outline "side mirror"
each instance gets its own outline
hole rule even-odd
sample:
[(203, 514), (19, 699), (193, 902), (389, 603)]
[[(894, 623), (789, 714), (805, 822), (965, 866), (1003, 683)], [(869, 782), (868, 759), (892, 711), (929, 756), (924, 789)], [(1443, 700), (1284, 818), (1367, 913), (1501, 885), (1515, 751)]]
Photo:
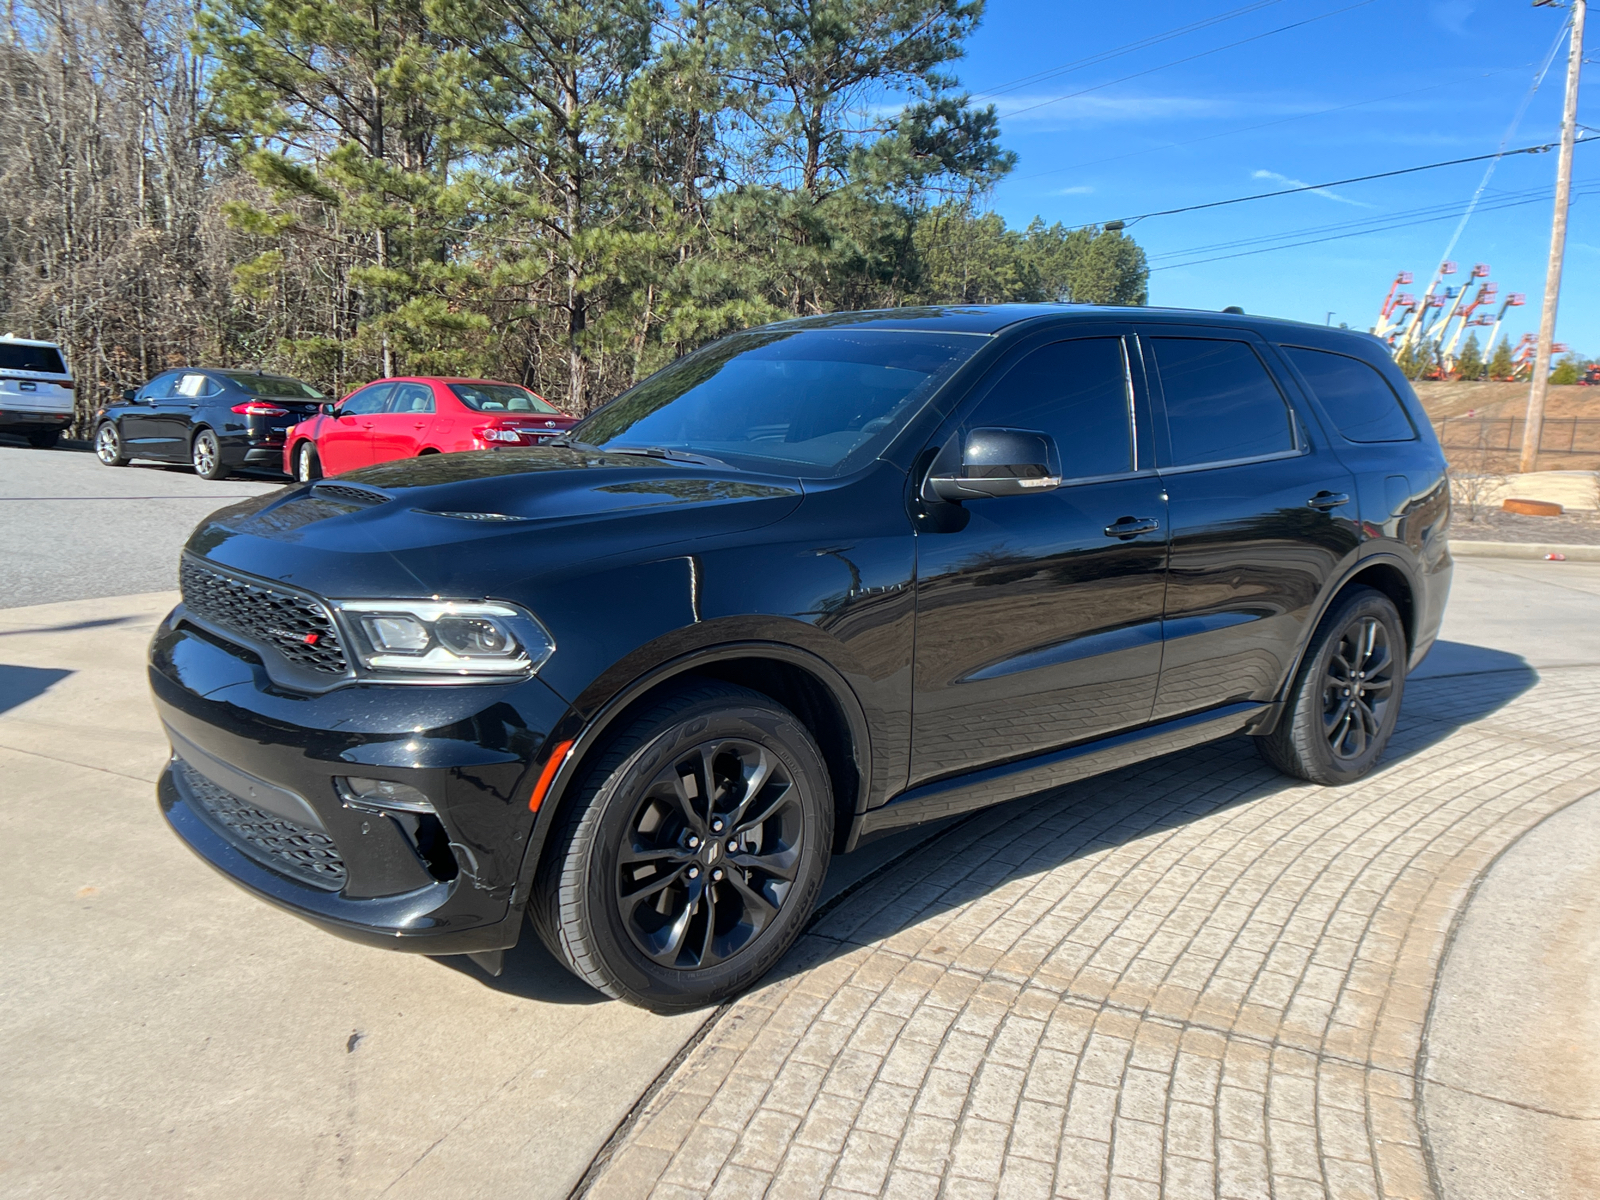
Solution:
[(125, 388), (121, 394), (121, 398), (124, 402), (131, 403), (136, 402), (136, 389), (130, 388)]
[(336, 404), (333, 402), (324, 402), (318, 405), (319, 412), (323, 415), (330, 417), (336, 415)]
[(1052, 490), (1061, 485), (1060, 456), (1052, 436), (1040, 432), (998, 428), (979, 428), (969, 431), (961, 448), (959, 469), (951, 470), (944, 453), (937, 459), (924, 487), (924, 498), (955, 502), (970, 499), (1025, 495)]

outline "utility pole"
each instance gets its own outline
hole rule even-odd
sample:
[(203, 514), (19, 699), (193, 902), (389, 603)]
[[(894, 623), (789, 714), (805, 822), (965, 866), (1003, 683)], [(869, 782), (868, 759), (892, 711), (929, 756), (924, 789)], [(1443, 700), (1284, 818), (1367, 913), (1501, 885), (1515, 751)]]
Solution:
[(1569, 204), (1572, 154), (1575, 142), (1578, 93), (1583, 53), (1583, 35), (1587, 0), (1571, 0), (1571, 33), (1550, 252), (1537, 348), (1526, 415), (1519, 470), (1525, 473), (1536, 470), (1547, 394), (1563, 262)]

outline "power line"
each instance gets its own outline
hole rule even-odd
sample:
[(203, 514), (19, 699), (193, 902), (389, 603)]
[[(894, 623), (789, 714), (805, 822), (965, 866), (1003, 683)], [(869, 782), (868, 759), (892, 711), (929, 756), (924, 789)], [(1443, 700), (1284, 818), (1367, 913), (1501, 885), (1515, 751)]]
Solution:
[[(1237, 251), (1239, 252), (1164, 264), (1150, 268), (1151, 272), (1201, 265), (1208, 263), (1296, 248), (1365, 235), (1453, 219), (1460, 213), (1458, 208), (1438, 215), (1401, 220), (1388, 224), (1342, 233), (1336, 233), (1284, 244)], [(1548, 189), (1544, 189), (1544, 194), (1516, 200), (1479, 206), (1481, 211), (1493, 211), (1549, 201)], [(1572, 193), (1574, 199), (1581, 195), (1600, 195), (1600, 186)], [(1176, 255), (1186, 252), (1172, 252)]]
[[(1125, 226), (1152, 217), (1178, 214), (1209, 209), (1262, 199), (1321, 190), (1344, 185), (1393, 177), (1451, 166), (1522, 154), (1546, 152), (1560, 143), (1547, 143), (1517, 149), (1467, 157), (1321, 183), (1303, 185), (1291, 188), (1141, 214), (1123, 219)], [(1583, 144), (1600, 139), (1586, 139)], [(1089, 225), (1082, 228), (1093, 228)]]
[(1230, 43), (1194, 54), (1071, 93), (1046, 100), (1004, 114), (1008, 119), (1037, 109), (1078, 97), (1231, 49), (1330, 18), (1376, 2), (1376, 0), (1357, 0), (1357, 2), (1321, 15), (1301, 20)]
[[(1334, 233), (1356, 234), (1371, 229), (1383, 228), (1399, 220), (1459, 214), (1465, 202), (1458, 199), (1438, 204), (1414, 208), (1402, 213), (1393, 212), (1284, 231), (1232, 239), (1190, 247), (1182, 250), (1158, 252), (1149, 255), (1150, 262), (1158, 262), (1168, 259), (1279, 242), (1287, 239)], [(1492, 192), (1489, 199), (1498, 208), (1528, 200), (1537, 200), (1549, 197), (1550, 187), (1541, 186), (1510, 192)]]
[(1058, 67), (1047, 69), (985, 89), (979, 89), (984, 97), (1005, 94), (1025, 86), (1070, 73), (1216, 25), (1282, 2), (1282, 0), (1256, 0), (1254, 2), (1209, 18), (1178, 27), (1083, 58)]

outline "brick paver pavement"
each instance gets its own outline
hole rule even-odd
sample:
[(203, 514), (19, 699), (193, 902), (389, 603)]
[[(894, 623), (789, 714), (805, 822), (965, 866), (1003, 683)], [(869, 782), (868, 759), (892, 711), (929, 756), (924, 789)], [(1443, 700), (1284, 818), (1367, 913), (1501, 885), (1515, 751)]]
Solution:
[(1574, 669), (1411, 681), (1397, 743), (1382, 769), (1348, 789), (1301, 786), (1266, 769), (1243, 739), (1198, 749), (980, 814), (895, 866), (819, 920), (767, 984), (729, 1006), (618, 1143), (589, 1190), (591, 1197), (1113, 1197), (1432, 1197), (1416, 1071), (1436, 972), (1454, 918), (1492, 858), (1540, 819), (1600, 786), (1600, 670)]

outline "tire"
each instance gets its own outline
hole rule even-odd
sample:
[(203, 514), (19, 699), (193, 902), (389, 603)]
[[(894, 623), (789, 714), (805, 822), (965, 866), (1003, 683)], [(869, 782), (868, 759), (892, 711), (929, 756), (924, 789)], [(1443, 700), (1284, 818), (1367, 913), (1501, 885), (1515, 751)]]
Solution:
[(323, 477), (319, 459), (314, 444), (309, 441), (303, 441), (296, 448), (294, 458), (294, 477), (298, 482), (307, 483), (319, 480)]
[[(810, 733), (789, 710), (755, 691), (710, 681), (681, 687), (650, 706), (607, 744), (581, 778), (547, 846), (529, 904), (530, 919), (546, 944), (575, 974), (608, 996), (660, 1012), (686, 1011), (719, 1002), (759, 980), (791, 945), (815, 909), (832, 846), (833, 797), (822, 755)], [(757, 772), (764, 781), (752, 795), (746, 785)]]
[(223, 462), (219, 443), (214, 431), (203, 427), (195, 436), (191, 445), (191, 461), (196, 474), (202, 478), (213, 481), (225, 478), (229, 473), (228, 468)]
[(113, 422), (108, 421), (101, 424), (95, 433), (95, 450), (98, 460), (104, 465), (115, 467), (126, 467), (131, 460), (125, 455), (125, 448), (118, 429)]
[(1333, 786), (1351, 783), (1369, 772), (1385, 750), (1396, 726), (1402, 702), (1408, 653), (1403, 627), (1397, 609), (1386, 595), (1360, 585), (1343, 593), (1318, 625), (1277, 728), (1256, 742), (1263, 759), (1284, 773), (1314, 783)]
[(46, 432), (27, 435), (26, 439), (31, 447), (38, 449), (50, 449), (56, 446), (61, 433), (61, 429), (53, 429)]

